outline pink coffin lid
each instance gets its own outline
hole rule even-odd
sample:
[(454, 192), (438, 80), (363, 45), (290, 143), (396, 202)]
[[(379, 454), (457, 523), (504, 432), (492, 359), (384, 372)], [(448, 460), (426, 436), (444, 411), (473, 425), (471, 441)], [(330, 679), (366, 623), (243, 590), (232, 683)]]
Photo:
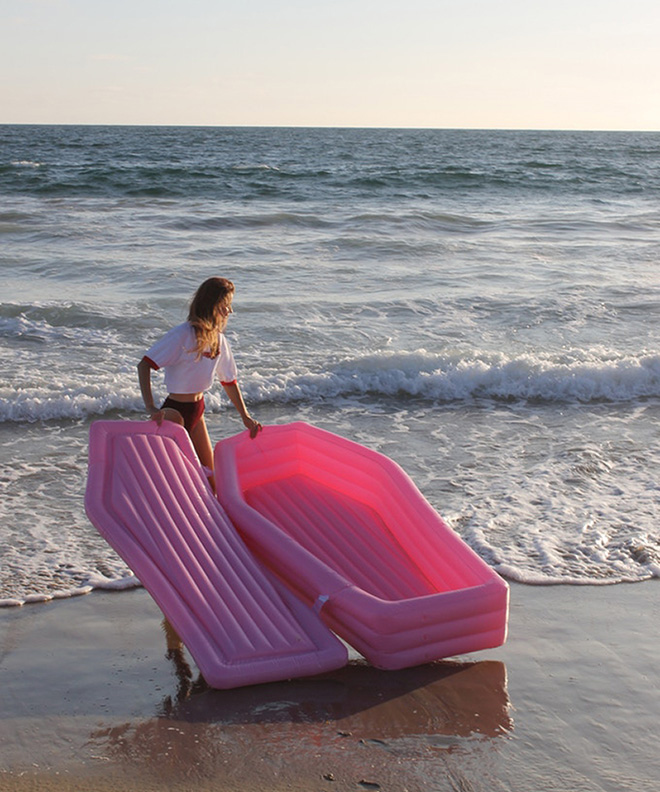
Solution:
[(139, 578), (184, 642), (209, 685), (226, 688), (316, 674), (338, 668), (347, 663), (347, 650), (309, 607), (303, 604), (257, 562), (245, 546), (210, 489), (185, 429), (169, 422), (98, 421), (90, 429), (89, 466), (85, 505), (90, 521)]

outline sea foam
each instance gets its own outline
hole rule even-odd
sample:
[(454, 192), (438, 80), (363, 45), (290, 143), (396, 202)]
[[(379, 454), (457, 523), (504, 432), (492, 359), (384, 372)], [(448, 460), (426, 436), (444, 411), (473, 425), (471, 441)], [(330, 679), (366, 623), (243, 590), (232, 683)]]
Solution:
[[(420, 350), (412, 353), (380, 353), (348, 358), (315, 372), (301, 366), (296, 370), (268, 373), (245, 370), (242, 374), (242, 389), (252, 404), (266, 403), (293, 404), (300, 401), (330, 400), (366, 396), (415, 398), (439, 402), (487, 400), (498, 401), (534, 401), (564, 403), (621, 402), (660, 396), (660, 354), (617, 355), (602, 351), (565, 353), (561, 356), (522, 355), (514, 357), (493, 353), (433, 354)], [(0, 386), (0, 421), (31, 422), (40, 420), (71, 419), (100, 416), (112, 411), (144, 412), (133, 371), (129, 369), (124, 375), (99, 371), (91, 383), (86, 375), (79, 378), (75, 372), (62, 372), (49, 382), (34, 382), (21, 387)], [(210, 410), (218, 409), (223, 399), (219, 388), (207, 398)]]
[(463, 354), (433, 354), (421, 350), (413, 353), (384, 353), (346, 359), (323, 372), (285, 373), (269, 376), (254, 374), (246, 379), (245, 388), (251, 398), (260, 401), (286, 402), (301, 399), (330, 398), (369, 394), (389, 397), (402, 395), (443, 402), (481, 400), (525, 400), (585, 403), (602, 400), (621, 402), (660, 395), (660, 354), (618, 355), (599, 352), (583, 352), (565, 353), (561, 356), (524, 355), (513, 357), (502, 354), (479, 353)]

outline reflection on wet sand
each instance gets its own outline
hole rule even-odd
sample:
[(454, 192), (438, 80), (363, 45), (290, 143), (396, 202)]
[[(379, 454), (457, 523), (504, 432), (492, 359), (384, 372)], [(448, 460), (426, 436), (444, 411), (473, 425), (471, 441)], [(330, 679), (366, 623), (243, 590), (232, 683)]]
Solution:
[(444, 734), (464, 737), (475, 733), (495, 737), (511, 728), (504, 663), (495, 661), (465, 663), (445, 661), (398, 671), (381, 671), (364, 662), (355, 661), (340, 670), (315, 677), (221, 691), (208, 688), (202, 680), (193, 683), (184, 668), (180, 677), (179, 702), (163, 702), (162, 715), (181, 721), (229, 724), (242, 723), (309, 723), (332, 721), (389, 738), (417, 734)]
[(512, 729), (504, 663), (493, 661), (471, 662), (441, 662), (399, 671), (380, 671), (364, 662), (354, 662), (337, 671), (315, 677), (221, 691), (209, 688), (201, 678), (194, 680), (182, 654), (170, 649), (169, 655), (178, 666), (178, 696), (165, 698), (156, 717), (146, 721), (127, 723), (94, 732), (90, 737), (96, 750), (115, 760), (161, 767), (163, 772), (184, 771), (188, 777), (230, 770), (238, 754), (243, 762), (247, 752), (262, 762), (267, 755), (270, 764), (299, 762), (305, 756), (327, 759), (332, 752), (349, 761), (349, 747), (376, 747), (410, 757), (419, 750), (449, 751), (476, 738), (492, 740), (508, 733)]

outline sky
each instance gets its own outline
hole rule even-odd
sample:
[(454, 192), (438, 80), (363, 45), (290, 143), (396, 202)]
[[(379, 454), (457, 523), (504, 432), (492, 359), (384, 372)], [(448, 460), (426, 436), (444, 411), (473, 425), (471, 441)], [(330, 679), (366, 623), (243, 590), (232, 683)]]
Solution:
[(464, 128), (660, 130), (660, 2), (656, 0), (547, 0), (182, 0), (0, 0), (0, 123)]

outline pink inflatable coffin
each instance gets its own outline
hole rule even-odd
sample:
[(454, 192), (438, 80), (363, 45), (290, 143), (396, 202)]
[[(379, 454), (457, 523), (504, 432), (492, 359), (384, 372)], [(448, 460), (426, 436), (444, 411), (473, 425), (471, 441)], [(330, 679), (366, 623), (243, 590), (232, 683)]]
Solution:
[(506, 637), (508, 611), (508, 585), (447, 526), (400, 467), (390, 459), (353, 442), (301, 422), (291, 424), (265, 427), (254, 441), (245, 432), (217, 444), (215, 451), (218, 497), (251, 551), (301, 598), (315, 608), (329, 627), (379, 668), (396, 669), (501, 645)]
[(90, 433), (89, 469), (85, 505), (90, 520), (141, 580), (186, 645), (207, 682), (213, 687), (226, 688), (314, 674), (339, 668), (347, 662), (347, 650), (310, 608), (304, 605), (258, 563), (245, 546), (209, 488), (185, 429), (166, 421), (160, 427), (154, 422), (100, 421), (93, 424)]

